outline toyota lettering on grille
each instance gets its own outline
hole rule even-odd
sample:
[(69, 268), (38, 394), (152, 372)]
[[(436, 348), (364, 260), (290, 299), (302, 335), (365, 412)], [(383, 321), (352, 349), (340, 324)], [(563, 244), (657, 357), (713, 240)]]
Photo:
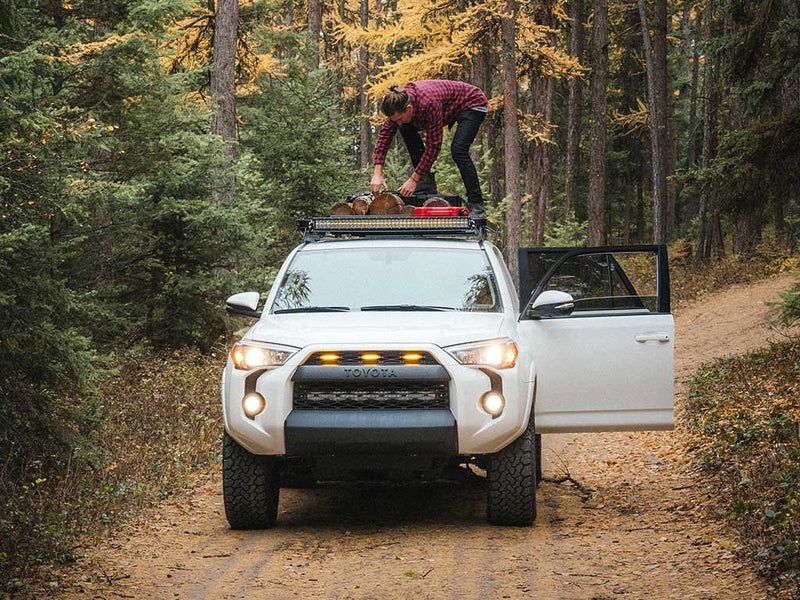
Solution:
[(396, 370), (391, 368), (375, 368), (363, 367), (361, 368), (345, 368), (344, 371), (345, 378), (397, 378), (398, 376)]

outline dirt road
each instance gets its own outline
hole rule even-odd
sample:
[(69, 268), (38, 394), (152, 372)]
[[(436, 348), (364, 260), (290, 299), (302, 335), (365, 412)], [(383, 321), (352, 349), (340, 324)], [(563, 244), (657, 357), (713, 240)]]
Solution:
[[(147, 514), (86, 557), (69, 598), (216, 599), (263, 598), (376, 598), (455, 599), (534, 598), (552, 600), (671, 599), (768, 599), (771, 593), (734, 555), (734, 538), (706, 516), (716, 500), (704, 489), (700, 475), (691, 471), (677, 432), (564, 435), (544, 436), (544, 477), (557, 478), (567, 471), (593, 493), (588, 497), (570, 483), (543, 482), (538, 490), (539, 516), (533, 528), (496, 528), (485, 524), (485, 489), (476, 483), (457, 483), (426, 487), (343, 486), (282, 491), (278, 527), (262, 532), (229, 531), (224, 517), (219, 474), (200, 482), (183, 501), (169, 504)], [(705, 361), (763, 345), (772, 334), (766, 321), (769, 309), (764, 303), (789, 286), (791, 278), (785, 275), (745, 287), (734, 287), (683, 308), (676, 317), (676, 401), (680, 407), (684, 379)]]

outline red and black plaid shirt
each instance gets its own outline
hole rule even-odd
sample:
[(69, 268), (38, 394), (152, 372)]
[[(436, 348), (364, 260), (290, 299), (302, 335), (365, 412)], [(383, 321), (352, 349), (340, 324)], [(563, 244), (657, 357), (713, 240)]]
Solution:
[[(415, 171), (420, 176), (427, 174), (438, 156), (442, 143), (444, 125), (453, 125), (458, 114), (465, 110), (477, 107), (487, 106), (487, 98), (479, 88), (463, 82), (447, 80), (423, 80), (406, 84), (403, 89), (408, 92), (414, 111), (412, 120), (410, 124), (419, 130), (425, 130), (427, 134), (424, 153)], [(383, 165), (394, 135), (399, 126), (387, 117), (382, 127), (375, 145), (374, 158), (374, 165)]]

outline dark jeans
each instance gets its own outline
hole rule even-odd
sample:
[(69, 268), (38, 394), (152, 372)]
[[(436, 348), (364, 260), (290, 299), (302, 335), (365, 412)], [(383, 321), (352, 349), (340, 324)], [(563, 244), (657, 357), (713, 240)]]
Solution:
[[(486, 115), (484, 112), (469, 109), (461, 112), (456, 118), (457, 126), (451, 145), (451, 152), (453, 159), (459, 170), (466, 189), (466, 196), (472, 217), (478, 219), (485, 219), (485, 213), (484, 202), (476, 168), (469, 154), (469, 149), (477, 134), (478, 130)], [(399, 129), (409, 153), (414, 167), (418, 165), (425, 150), (425, 146), (416, 128), (409, 124), (403, 124)]]

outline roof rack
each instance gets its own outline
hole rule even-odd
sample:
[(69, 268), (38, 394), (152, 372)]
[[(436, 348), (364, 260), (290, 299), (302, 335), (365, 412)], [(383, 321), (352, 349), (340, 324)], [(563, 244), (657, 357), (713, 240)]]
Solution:
[(402, 215), (373, 215), (353, 216), (340, 216), (316, 217), (309, 219), (302, 219), (297, 222), (298, 229), (304, 232), (304, 241), (309, 242), (317, 241), (326, 236), (338, 237), (345, 236), (357, 237), (374, 236), (401, 236), (405, 237), (426, 236), (474, 236), (483, 241), (485, 234), (485, 227), (478, 226), (472, 218), (466, 216), (452, 217), (417, 217)]

